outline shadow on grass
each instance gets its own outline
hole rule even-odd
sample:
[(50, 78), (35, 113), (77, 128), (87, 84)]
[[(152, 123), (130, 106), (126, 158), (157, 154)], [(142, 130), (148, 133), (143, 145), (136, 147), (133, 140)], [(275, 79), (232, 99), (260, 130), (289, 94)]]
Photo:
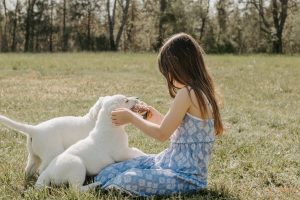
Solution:
[(149, 200), (147, 199), (156, 200), (161, 200), (165, 199), (174, 200), (193, 200), (191, 199), (200, 200), (204, 199), (207, 200), (213, 200), (217, 199), (221, 200), (238, 200), (241, 198), (240, 197), (232, 195), (225, 187), (219, 187), (221, 188), (204, 189), (194, 193), (180, 194), (168, 196), (163, 196), (143, 197), (139, 197), (133, 196), (127, 193), (121, 192), (118, 190), (106, 190), (98, 189), (94, 191), (96, 196), (99, 198), (110, 199), (125, 199), (144, 200)]
[[(94, 190), (90, 191), (90, 195), (91, 194), (98, 199), (103, 199), (107, 200), (112, 199), (132, 200), (130, 199), (139, 200), (161, 200), (165, 199), (174, 200), (193, 200), (191, 199), (200, 200), (213, 200), (217, 199), (221, 200), (239, 200), (241, 197), (231, 194), (226, 186), (220, 186), (214, 186), (210, 188), (197, 191), (197, 192), (192, 193), (180, 194), (168, 196), (161, 196), (145, 197), (141, 197), (133, 196), (127, 193), (114, 189), (108, 190), (104, 190), (98, 187)], [(54, 191), (58, 190), (57, 189), (61, 190), (60, 195), (63, 193), (68, 196), (67, 193), (72, 192), (67, 188), (69, 186), (65, 185), (60, 187), (56, 186), (47, 189), (47, 195), (43, 196), (45, 193), (41, 195), (44, 197), (55, 195), (55, 197), (58, 193)], [(24, 181), (24, 189), (21, 196), (24, 197), (24, 194), (29, 188), (34, 189), (34, 184), (36, 177), (32, 177)], [(89, 180), (85, 183), (91, 183)], [(72, 194), (68, 197), (73, 196)]]

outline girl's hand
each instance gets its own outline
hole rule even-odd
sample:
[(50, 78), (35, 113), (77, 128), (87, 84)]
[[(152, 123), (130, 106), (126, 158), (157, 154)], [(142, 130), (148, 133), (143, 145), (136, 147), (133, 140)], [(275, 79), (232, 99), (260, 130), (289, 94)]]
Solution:
[(149, 109), (151, 113), (149, 118), (146, 119), (151, 122), (159, 125), (160, 123), (161, 125), (161, 122), (164, 116), (157, 110), (153, 107), (152, 106), (148, 106)]
[(117, 109), (111, 112), (111, 116), (112, 122), (114, 125), (119, 126), (129, 123), (130, 123), (133, 117), (134, 113), (130, 110), (126, 108), (120, 108), (118, 109)]

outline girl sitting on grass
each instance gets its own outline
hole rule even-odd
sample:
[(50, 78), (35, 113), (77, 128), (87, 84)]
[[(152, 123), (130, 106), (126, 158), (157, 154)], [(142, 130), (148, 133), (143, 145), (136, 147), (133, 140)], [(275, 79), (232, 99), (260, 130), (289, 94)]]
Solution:
[(152, 107), (149, 108), (153, 116), (146, 120), (142, 119), (135, 113), (128, 109), (122, 108), (112, 112), (112, 121), (116, 126), (131, 123), (146, 134), (160, 141), (165, 141), (170, 138), (171, 143), (169, 148), (156, 155), (143, 156), (135, 159), (113, 164), (105, 168), (95, 177), (95, 181), (101, 188), (106, 189), (116, 188), (131, 194), (139, 196), (168, 195), (179, 193), (190, 193), (207, 187), (208, 164), (213, 145), (215, 139), (215, 135), (220, 135), (223, 131), (223, 127), (221, 119), (213, 81), (205, 66), (203, 59), (203, 50), (191, 36), (181, 33), (173, 36), (164, 44), (159, 53), (158, 60), (159, 70), (167, 81), (170, 96), (175, 99), (165, 117), (158, 111)]

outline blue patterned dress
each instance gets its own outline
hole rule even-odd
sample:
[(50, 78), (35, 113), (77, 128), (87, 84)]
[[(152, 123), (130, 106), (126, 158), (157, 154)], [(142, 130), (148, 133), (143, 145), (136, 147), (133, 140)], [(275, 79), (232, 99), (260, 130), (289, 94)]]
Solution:
[(214, 123), (213, 119), (203, 120), (193, 116), (187, 113), (182, 122), (171, 137), (171, 144), (169, 148), (156, 155), (143, 156), (130, 160), (109, 165), (100, 172), (93, 180), (99, 184), (102, 189), (110, 189), (114, 188), (138, 196), (169, 195), (179, 193), (187, 193), (194, 192), (207, 186), (208, 163), (215, 138), (214, 129)]

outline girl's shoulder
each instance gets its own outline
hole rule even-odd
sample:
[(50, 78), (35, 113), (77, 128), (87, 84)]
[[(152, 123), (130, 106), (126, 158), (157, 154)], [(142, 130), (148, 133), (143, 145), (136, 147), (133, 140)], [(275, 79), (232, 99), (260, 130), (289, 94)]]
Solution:
[(207, 116), (202, 116), (200, 109), (200, 105), (199, 105), (195, 91), (189, 86), (186, 86), (185, 89), (186, 93), (187, 92), (189, 99), (189, 100), (191, 103), (191, 105), (188, 111), (188, 113), (189, 113), (202, 119), (211, 118), (212, 116), (212, 111), (211, 106), (206, 96), (202, 93), (201, 93), (203, 97), (205, 102), (208, 109), (208, 111)]
[(186, 85), (185, 87), (178, 89), (177, 92), (176, 96), (179, 95), (185, 97), (189, 97), (190, 90)]
[(178, 90), (177, 94), (179, 94), (185, 97), (186, 98), (188, 98), (186, 99), (192, 102), (190, 103), (194, 103), (197, 102), (197, 98), (194, 90), (189, 86), (186, 86)]
[(183, 88), (178, 89), (174, 100), (177, 101), (185, 102), (185, 104), (189, 104), (189, 107), (192, 103), (191, 93), (187, 87), (183, 87)]

